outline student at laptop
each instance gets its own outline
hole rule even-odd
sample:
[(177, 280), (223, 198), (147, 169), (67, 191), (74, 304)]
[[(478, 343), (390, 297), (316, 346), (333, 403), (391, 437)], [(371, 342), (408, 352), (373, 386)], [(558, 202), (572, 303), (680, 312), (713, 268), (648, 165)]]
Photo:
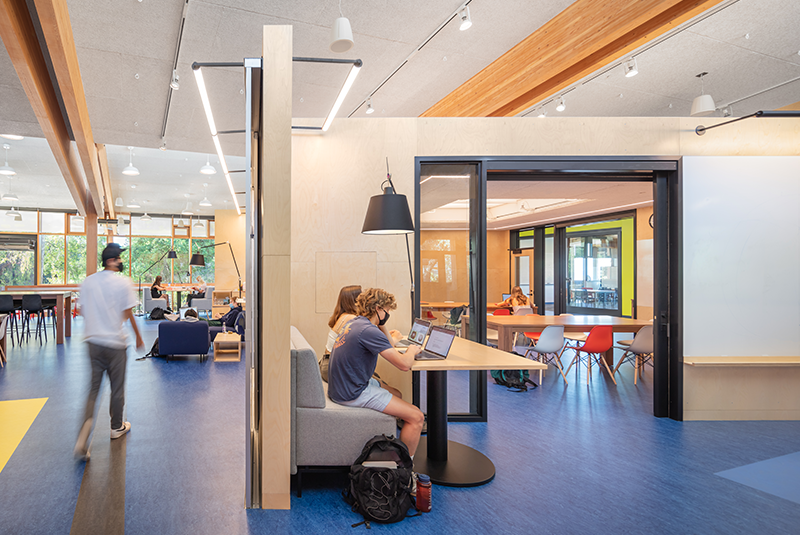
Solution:
[(335, 402), (342, 405), (368, 408), (400, 418), (404, 421), (399, 439), (409, 448), (409, 453), (413, 456), (417, 448), (424, 421), (423, 413), (415, 406), (393, 395), (381, 386), (379, 382), (371, 377), (375, 370), (379, 355), (402, 371), (410, 371), (420, 347), (413, 344), (406, 352), (401, 354), (390, 341), (392, 338), (385, 325), (389, 318), (389, 311), (397, 309), (394, 296), (383, 290), (371, 288), (363, 291), (357, 298), (358, 316), (345, 325), (335, 342), (330, 361), (328, 396)]
[(496, 303), (497, 306), (512, 307), (530, 307), (529, 301), (522, 291), (520, 286), (514, 286), (511, 291), (510, 297), (499, 303)]

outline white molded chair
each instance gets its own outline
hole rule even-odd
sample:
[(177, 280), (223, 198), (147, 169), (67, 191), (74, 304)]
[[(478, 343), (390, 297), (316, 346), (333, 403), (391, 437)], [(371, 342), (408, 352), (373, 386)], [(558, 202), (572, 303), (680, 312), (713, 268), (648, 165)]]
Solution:
[(625, 351), (613, 370), (614, 374), (616, 373), (622, 363), (630, 360), (635, 367), (634, 383), (637, 384), (638, 378), (641, 374), (641, 371), (644, 367), (645, 363), (649, 362), (652, 367), (652, 361), (654, 350), (653, 325), (642, 327), (631, 341), (626, 340), (617, 342), (620, 344), (613, 347), (624, 350)]
[(565, 342), (563, 326), (547, 326), (542, 332), (536, 344), (528, 348), (524, 357), (528, 357), (529, 353), (533, 352), (537, 354), (537, 359), (545, 364), (552, 362), (559, 370), (566, 384), (568, 384), (560, 358), (560, 354)]
[(211, 316), (212, 304), (212, 297), (215, 287), (208, 285), (205, 293), (205, 297), (201, 298), (192, 298), (191, 308), (195, 308), (199, 311), (202, 310), (206, 311), (206, 314), (209, 319)]

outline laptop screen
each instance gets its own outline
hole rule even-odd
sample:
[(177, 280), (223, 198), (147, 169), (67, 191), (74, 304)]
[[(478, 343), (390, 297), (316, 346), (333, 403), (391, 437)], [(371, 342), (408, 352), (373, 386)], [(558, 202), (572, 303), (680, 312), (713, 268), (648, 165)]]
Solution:
[(429, 321), (422, 320), (416, 319), (413, 324), (410, 332), (407, 337), (409, 342), (418, 344), (422, 345), (426, 337), (431, 324)]
[(443, 357), (447, 355), (457, 332), (437, 326), (432, 328), (425, 349), (427, 351)]
[(505, 300), (511, 297), (511, 294), (507, 294), (506, 293), (502, 294), (502, 298), (505, 302)]

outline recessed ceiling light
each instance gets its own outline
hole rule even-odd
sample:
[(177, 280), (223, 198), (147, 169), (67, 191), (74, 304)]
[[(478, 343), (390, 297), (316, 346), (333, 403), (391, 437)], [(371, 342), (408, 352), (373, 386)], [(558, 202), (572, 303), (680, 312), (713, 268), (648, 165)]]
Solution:
[(8, 151), (11, 147), (7, 144), (4, 144), (3, 147), (6, 152), (5, 165), (0, 166), (0, 175), (11, 176), (16, 175), (16, 171), (11, 167), (9, 166), (8, 161)]
[(133, 147), (129, 145), (129, 165), (123, 169), (122, 173), (127, 176), (137, 176), (140, 174), (138, 169), (132, 165), (132, 153)]
[(24, 137), (22, 136), (11, 134), (0, 134), (0, 137), (6, 138), (7, 139), (16, 141), (24, 139)]
[(467, 5), (461, 11), (459, 15), (461, 21), (459, 29), (462, 31), (469, 29), (472, 25), (472, 23), (469, 8)]
[(135, 184), (131, 184), (131, 189), (136, 189), (137, 186)]

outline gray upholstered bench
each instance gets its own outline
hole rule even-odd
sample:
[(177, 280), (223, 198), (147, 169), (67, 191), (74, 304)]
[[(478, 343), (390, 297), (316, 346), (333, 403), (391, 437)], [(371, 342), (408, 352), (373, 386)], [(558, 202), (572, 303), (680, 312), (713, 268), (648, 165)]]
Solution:
[(336, 404), (327, 397), (327, 383), (322, 382), (316, 353), (296, 328), (291, 327), (292, 434), (291, 455), (292, 474), (295, 478), (297, 496), (301, 497), (302, 485), (302, 473), (309, 472), (337, 470), (350, 466), (360, 453), (365, 443), (377, 434), (396, 435), (396, 418), (370, 409), (348, 407)]

